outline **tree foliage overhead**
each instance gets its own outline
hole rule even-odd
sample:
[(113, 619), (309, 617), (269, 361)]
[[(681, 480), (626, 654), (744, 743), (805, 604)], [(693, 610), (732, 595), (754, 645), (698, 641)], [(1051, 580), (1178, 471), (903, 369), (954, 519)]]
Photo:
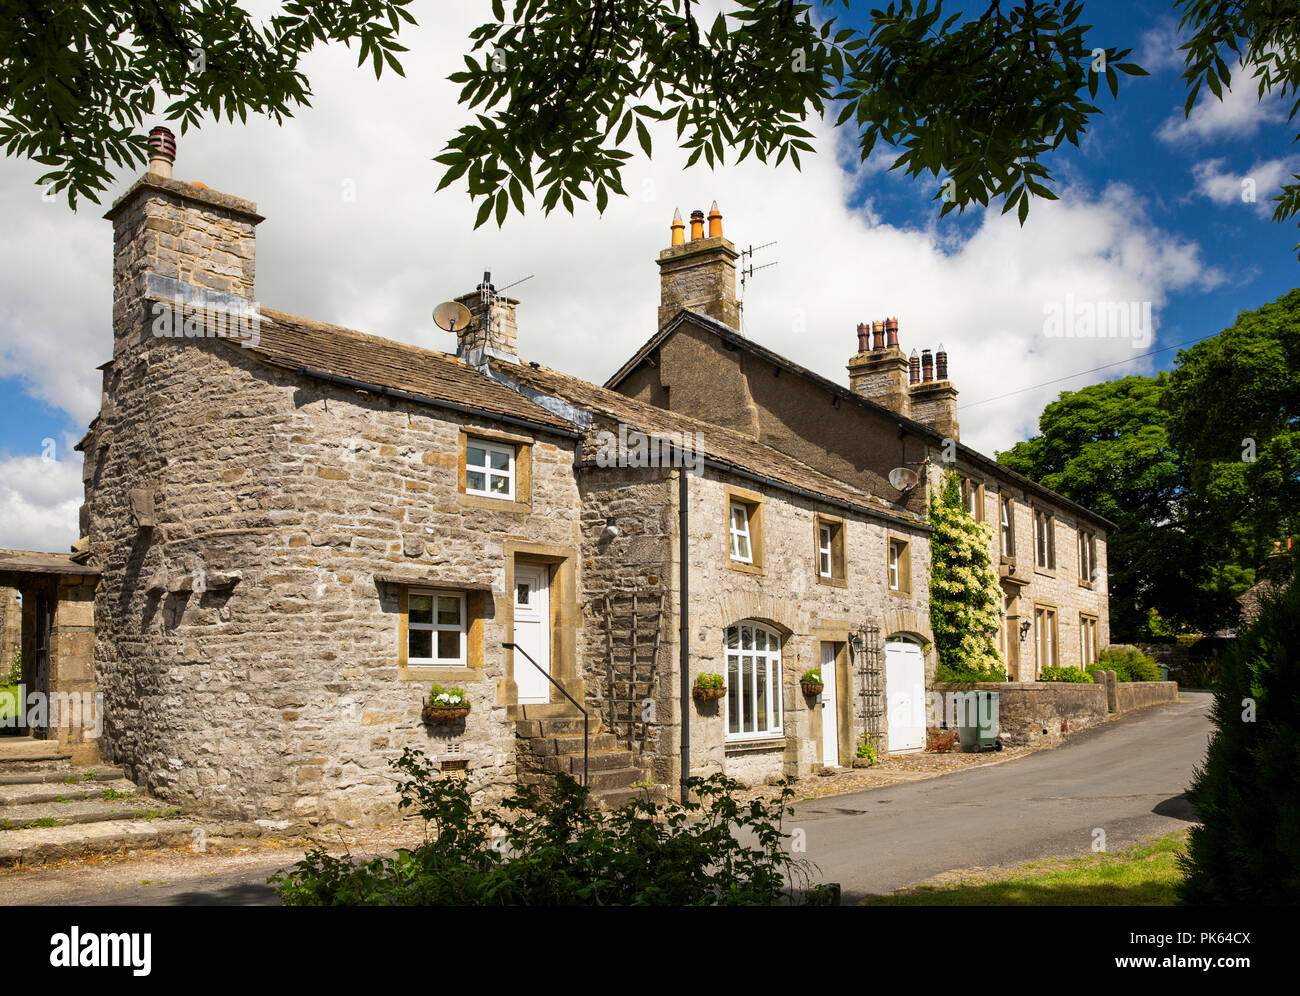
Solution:
[[(462, 86), (459, 102), (476, 113), (439, 155), (445, 185), (464, 178), (479, 206), (478, 225), (525, 209), (524, 191), (539, 196), (545, 211), (590, 199), (602, 211), (612, 195), (624, 193), (622, 168), (636, 152), (653, 153), (652, 124), (668, 123), (691, 162), (782, 161), (813, 151), (807, 119), (825, 114), (855, 132), (863, 159), (882, 146), (897, 154), (892, 165), (913, 177), (932, 176), (942, 213), (995, 202), (1025, 220), (1032, 197), (1052, 198), (1051, 152), (1079, 142), (1099, 110), (1094, 101), (1103, 89), (1118, 97), (1120, 74), (1146, 75), (1084, 22), (1086, 0), (996, 0), (954, 13), (939, 0), (895, 0), (840, 22), (849, 0), (739, 0), (709, 21), (696, 0), (493, 0), (490, 20), (473, 30), (463, 64), (449, 78)], [(312, 95), (300, 61), (317, 46), (338, 43), (359, 48), (359, 62), (402, 73), (400, 30), (414, 22), (409, 0), (328, 0), (283, 3), (277, 15), (257, 21), (234, 0), (106, 0), (93, 4), (22, 3), (0, 20), (0, 142), (7, 152), (51, 167), (38, 183), (94, 201), (120, 170), (145, 161), (144, 118), (158, 113), (188, 129), (204, 117), (292, 116)], [(1299, 24), (1289, 0), (1171, 0), (1183, 23), (1188, 114), (1204, 88), (1219, 100), (1237, 64), (1265, 96), (1297, 97)], [(1300, 182), (1284, 187), (1273, 217), (1282, 221), (1300, 211)]]
[(260, 24), (236, 3), (223, 0), (198, 2), (108, 0), (91, 4), (29, 3), (7, 5), (0, 23), (0, 142), (8, 155), (26, 157), (51, 169), (37, 181), (55, 192), (66, 192), (71, 207), (83, 196), (95, 202), (112, 181), (114, 168), (134, 168), (147, 159), (146, 117), (157, 113), (187, 129), (205, 117), (246, 120), (249, 114), (263, 114), (278, 122), (310, 102), (310, 84), (298, 65), (316, 45), (338, 42), (359, 47), (359, 64), (370, 60), (378, 77), (386, 65), (402, 75), (397, 53), (407, 50), (395, 40), (403, 23), (414, 24), (414, 17), (405, 9), (413, 0), (363, 0), (285, 3), (277, 15)]

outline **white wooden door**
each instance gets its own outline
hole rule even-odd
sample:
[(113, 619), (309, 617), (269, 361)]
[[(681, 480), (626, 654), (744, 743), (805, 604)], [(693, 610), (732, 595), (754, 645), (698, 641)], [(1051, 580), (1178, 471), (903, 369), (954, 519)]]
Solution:
[(822, 642), (821, 647), (821, 662), (820, 671), (824, 686), (822, 696), (822, 736), (823, 742), (822, 757), (824, 766), (839, 766), (838, 696), (836, 682), (836, 656), (834, 643)]
[[(547, 675), (550, 671), (550, 626), (548, 572), (544, 566), (517, 564), (514, 573), (514, 642), (528, 654)], [(518, 693), (518, 702), (522, 704), (546, 703), (550, 701), (551, 685), (547, 678), (521, 654), (515, 653), (514, 672)]]
[(925, 714), (924, 657), (921, 648), (917, 644), (901, 641), (886, 642), (887, 717), (890, 753), (922, 751), (925, 746), (926, 727)]

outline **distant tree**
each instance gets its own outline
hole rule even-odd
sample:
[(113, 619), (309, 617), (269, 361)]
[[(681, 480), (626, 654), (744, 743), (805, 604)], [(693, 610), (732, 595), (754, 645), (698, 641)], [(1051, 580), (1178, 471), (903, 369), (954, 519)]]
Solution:
[(1117, 528), (1106, 537), (1112, 639), (1118, 641), (1147, 636), (1151, 611), (1181, 627), (1196, 628), (1218, 611), (1211, 583), (1212, 567), (1201, 554), (1193, 528), (1198, 504), (1181, 461), (1168, 440), (1169, 412), (1160, 404), (1170, 382), (1166, 373), (1153, 378), (1132, 376), (1064, 393), (1045, 408), (1039, 419), (1039, 434), (997, 455), (999, 461), (1116, 523)]
[(1262, 564), (1276, 541), (1300, 531), (1300, 288), (1259, 309), (1242, 312), (1230, 328), (1179, 353), (1163, 402), (1170, 414), (1168, 436), (1188, 466), (1191, 484), (1203, 499), (1198, 532), (1209, 554), (1222, 562), (1237, 558), (1253, 565)]
[(1203, 767), (1197, 771), (1188, 795), (1196, 808), (1200, 824), (1191, 828), (1180, 893), (1183, 902), (1195, 905), (1293, 905), (1300, 894), (1300, 784), (1300, 587), (1288, 580), (1294, 577), (1294, 560), (1289, 560), (1272, 596), (1265, 597), (1260, 616), (1227, 648), (1210, 715), (1215, 727)]
[(930, 498), (931, 544), (930, 617), (938, 663), (938, 681), (1005, 681), (1006, 663), (998, 647), (1003, 595), (997, 571), (991, 566), (992, 530), (987, 523), (978, 523), (963, 506), (957, 475), (947, 472), (942, 488)]

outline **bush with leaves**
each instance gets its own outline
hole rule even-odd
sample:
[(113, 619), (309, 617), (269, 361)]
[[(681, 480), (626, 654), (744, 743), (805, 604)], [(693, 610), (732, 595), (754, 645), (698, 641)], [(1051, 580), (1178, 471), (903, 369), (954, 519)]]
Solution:
[(1086, 671), (1073, 667), (1049, 666), (1042, 669), (1038, 680), (1045, 682), (1080, 683), (1094, 683), (1094, 676)]
[(1259, 615), (1225, 653), (1210, 715), (1216, 728), (1202, 768), (1198, 770), (1188, 794), (1202, 822), (1190, 831), (1180, 895), (1185, 904), (1292, 905), (1300, 892), (1300, 788), (1300, 602), (1300, 588), (1292, 582), (1264, 601)]
[(22, 683), (22, 661), (21, 650), (15, 649), (9, 662), (6, 676), (0, 684), (13, 685), (18, 685)]
[(689, 781), (700, 801), (683, 806), (638, 799), (608, 814), (587, 807), (587, 790), (562, 773), (551, 796), (545, 797), (525, 786), (503, 804), (505, 812), (473, 806), (464, 780), (444, 777), (422, 753), (408, 748), (392, 765), (401, 775), (399, 808), (415, 811), (427, 821), (426, 842), (394, 856), (357, 860), (312, 849), (298, 864), (272, 879), (286, 905), (774, 905), (793, 900), (797, 890), (808, 885), (808, 863), (786, 851), (782, 819), (791, 790), (784, 789), (776, 805), (757, 800), (742, 804), (733, 797), (739, 784), (720, 775)]
[(1003, 594), (999, 577), (991, 563), (992, 533), (989, 524), (976, 522), (962, 505), (958, 477), (950, 471), (930, 502), (931, 552), (930, 615), (938, 661), (937, 681), (946, 682), (1006, 681), (1006, 666), (998, 647)]
[(1161, 673), (1155, 659), (1132, 647), (1109, 647), (1100, 654), (1098, 662), (1088, 667), (1087, 671), (1091, 674), (1098, 670), (1112, 670), (1116, 672), (1117, 680), (1121, 682), (1141, 682), (1161, 680)]

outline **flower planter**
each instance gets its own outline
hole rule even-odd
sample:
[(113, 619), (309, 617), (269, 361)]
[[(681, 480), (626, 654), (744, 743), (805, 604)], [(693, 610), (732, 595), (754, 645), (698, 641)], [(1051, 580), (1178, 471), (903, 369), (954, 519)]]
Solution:
[(724, 697), (726, 693), (726, 687), (708, 687), (696, 685), (692, 690), (694, 699), (698, 702), (703, 703), (716, 701)]
[(456, 706), (437, 706), (425, 702), (421, 714), (423, 722), (432, 725), (445, 725), (465, 719), (471, 711), (468, 703)]
[(823, 691), (825, 683), (801, 682), (803, 694), (810, 697), (820, 695)]

